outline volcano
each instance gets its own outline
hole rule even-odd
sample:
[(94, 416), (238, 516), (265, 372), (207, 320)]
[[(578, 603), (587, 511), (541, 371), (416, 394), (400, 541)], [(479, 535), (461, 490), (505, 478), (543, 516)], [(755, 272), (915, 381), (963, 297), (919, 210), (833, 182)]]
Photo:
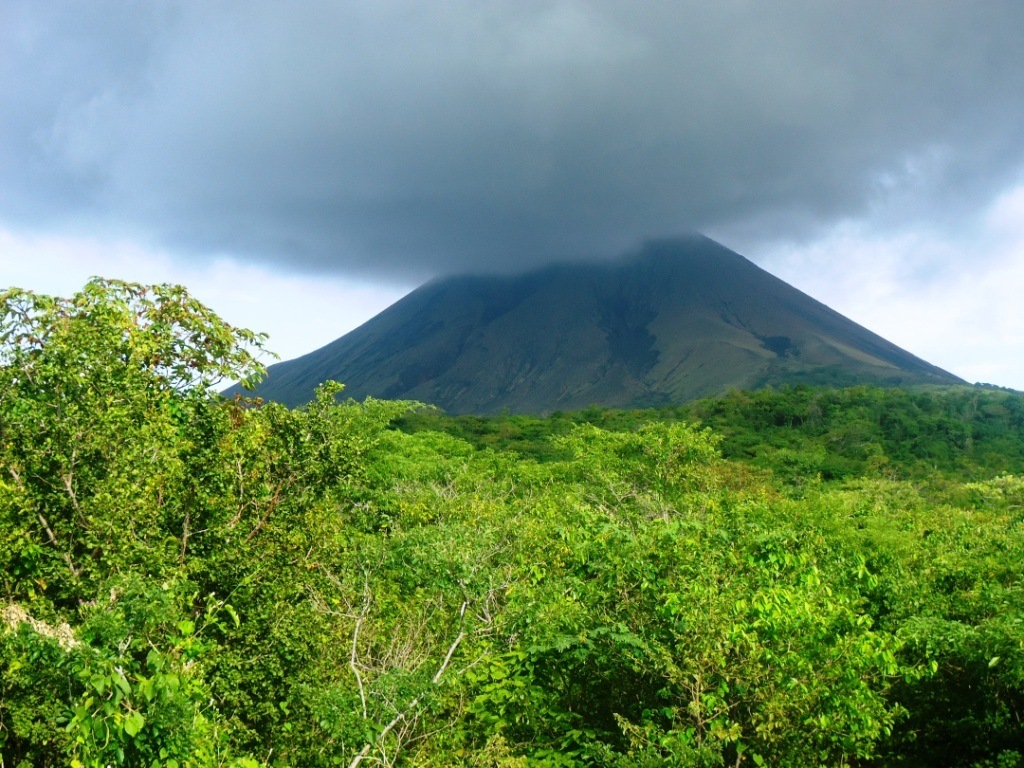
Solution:
[(316, 386), (329, 379), (345, 383), (345, 396), (414, 400), (438, 406), (450, 413), (547, 413), (596, 405), (624, 408), (655, 406), (722, 394), (728, 390), (799, 384), (841, 386), (866, 383), (885, 386), (963, 383), (960, 379), (892, 344), (708, 238), (694, 235), (651, 243), (617, 262), (559, 264), (518, 276), (471, 275), (442, 278), (423, 285), (352, 332), (302, 357), (272, 366), (255, 395), (295, 406), (311, 400)]

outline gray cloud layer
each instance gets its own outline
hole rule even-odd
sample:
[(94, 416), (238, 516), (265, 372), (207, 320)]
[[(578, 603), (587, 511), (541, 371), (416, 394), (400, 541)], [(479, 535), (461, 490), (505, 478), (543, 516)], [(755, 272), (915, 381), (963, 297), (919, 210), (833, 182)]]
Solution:
[(414, 277), (467, 269), (511, 269), (553, 258), (618, 253), (642, 239), (687, 229), (797, 235), (838, 219), (871, 212), (879, 221), (945, 223), (969, 214), (1022, 175), (1024, 158), (1024, 5), (1017, 0), (817, 0), (649, 2), (523, 0), (408, 2), (142, 0), (4, 0), (0, 19), (0, 219), (24, 227), (83, 227), (138, 235), (199, 258), (218, 252), (303, 269)]

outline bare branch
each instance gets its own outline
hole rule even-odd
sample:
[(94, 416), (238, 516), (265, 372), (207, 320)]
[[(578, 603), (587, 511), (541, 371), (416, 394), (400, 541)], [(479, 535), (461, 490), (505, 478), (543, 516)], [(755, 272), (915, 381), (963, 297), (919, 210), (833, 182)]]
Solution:
[(458, 635), (453, 643), (449, 648), (444, 661), (432, 680), (432, 683), (438, 684), (442, 676), (449, 665), (452, 657), (458, 646), (467, 634), (463, 631)]
[[(381, 743), (395, 727), (406, 721), (410, 715), (414, 714), (421, 700), (421, 696), (417, 696), (389, 722), (373, 742), (367, 742), (349, 764), (349, 768), (356, 768), (369, 754), (375, 743)], [(466, 635), (465, 631), (461, 631), (449, 647), (443, 661), (431, 681), (433, 685), (437, 685), (448, 667), (454, 654)], [(466, 604), (464, 602), (463, 611), (464, 613)]]
[(282, 481), (277, 484), (272, 497), (264, 514), (257, 524), (249, 534), (245, 540), (246, 545), (251, 541), (263, 527), (276, 507), (279, 500), (281, 491), (284, 483)]
[(368, 717), (367, 705), (363, 681), (358, 666), (357, 648), (359, 632), (369, 610), (371, 599), (369, 583), (369, 573), (365, 573), (364, 596), (362, 608), (360, 614), (356, 620), (353, 632), (349, 666), (355, 676), (358, 686), (362, 710), (362, 717), (365, 721)]
[(179, 564), (184, 566), (188, 541), (190, 534), (190, 510), (189, 506), (186, 506), (183, 524), (179, 557)]
[(74, 510), (80, 519), (85, 520), (81, 510), (73, 485), (73, 475), (72, 471), (62, 475), (63, 483), (70, 499)]
[[(60, 549), (58, 542), (53, 532), (44, 516), (39, 512), (38, 518), (46, 533), (50, 542), (55, 548)], [(81, 571), (75, 567), (69, 552), (62, 553), (67, 564), (73, 576), (76, 578), (80, 577)]]

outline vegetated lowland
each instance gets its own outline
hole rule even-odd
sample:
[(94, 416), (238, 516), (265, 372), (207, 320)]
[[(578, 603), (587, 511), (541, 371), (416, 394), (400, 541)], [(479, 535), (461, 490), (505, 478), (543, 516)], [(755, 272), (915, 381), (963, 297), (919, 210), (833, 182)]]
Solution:
[(1024, 598), (1024, 395), (992, 389), (794, 389), (747, 393), (655, 411), (619, 412), (596, 408), (548, 417), (451, 418), (401, 401), (337, 402), (338, 386), (325, 385), (311, 404), (299, 409), (212, 394), (216, 382), (259, 375), (261, 337), (229, 326), (179, 288), (96, 280), (66, 301), (13, 290), (0, 296), (0, 758), (2, 766), (579, 766), (951, 766), (1001, 768), (1024, 765)]

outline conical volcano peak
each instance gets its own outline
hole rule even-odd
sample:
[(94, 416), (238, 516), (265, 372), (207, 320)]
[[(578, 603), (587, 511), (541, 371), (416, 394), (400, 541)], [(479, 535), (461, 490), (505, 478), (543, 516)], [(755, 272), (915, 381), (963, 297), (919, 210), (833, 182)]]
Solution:
[(272, 367), (258, 395), (294, 405), (310, 400), (317, 385), (330, 378), (345, 383), (347, 396), (419, 400), (455, 413), (548, 412), (589, 406), (636, 407), (678, 402), (739, 389), (793, 383), (845, 385), (859, 383), (890, 385), (960, 382), (957, 378), (908, 353), (778, 279), (740, 255), (701, 235), (649, 241), (631, 254), (615, 262), (564, 264), (517, 276), (457, 276), (429, 282), (355, 330), (311, 354)]
[(625, 265), (632, 261), (637, 261), (671, 268), (686, 265), (692, 267), (702, 266), (709, 267), (721, 266), (726, 267), (752, 263), (748, 259), (715, 241), (698, 233), (685, 233), (678, 236), (646, 240), (633, 255), (621, 259), (618, 263)]

